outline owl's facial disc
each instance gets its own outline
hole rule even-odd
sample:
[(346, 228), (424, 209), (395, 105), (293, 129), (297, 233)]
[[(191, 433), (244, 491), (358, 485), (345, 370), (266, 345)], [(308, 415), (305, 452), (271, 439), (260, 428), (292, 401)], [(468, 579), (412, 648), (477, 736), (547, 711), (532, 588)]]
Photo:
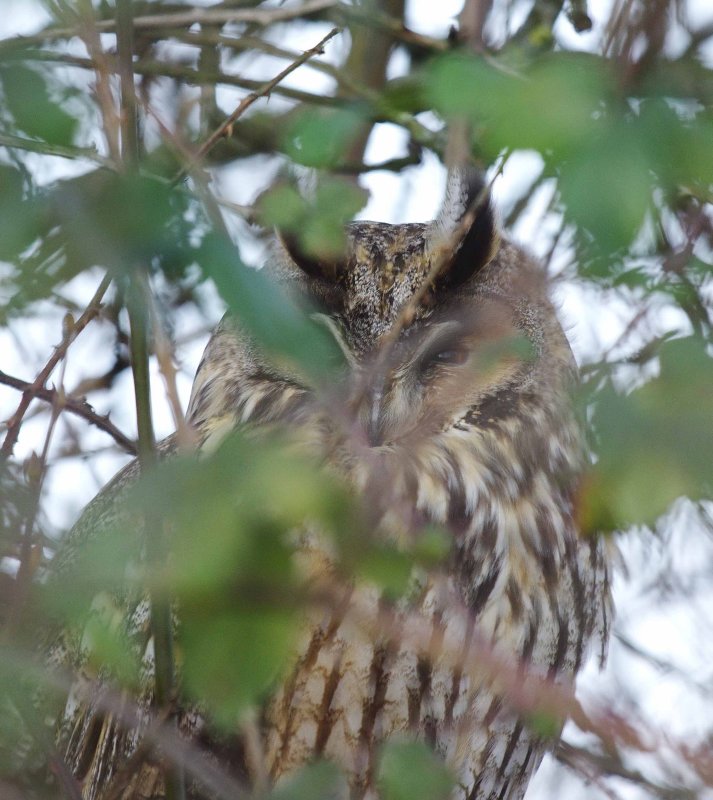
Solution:
[(417, 442), (454, 425), (473, 407), (503, 388), (516, 386), (526, 373), (532, 352), (516, 326), (511, 308), (504, 302), (483, 297), (474, 307), (444, 310), (441, 315), (404, 332), (386, 356), (378, 350), (361, 361), (352, 396), (354, 412), (370, 446), (414, 446)]

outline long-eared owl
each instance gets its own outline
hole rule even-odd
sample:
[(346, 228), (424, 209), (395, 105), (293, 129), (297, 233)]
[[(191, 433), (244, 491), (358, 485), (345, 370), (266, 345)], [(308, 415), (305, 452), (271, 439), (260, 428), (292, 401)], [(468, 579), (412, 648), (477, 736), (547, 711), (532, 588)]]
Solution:
[[(385, 599), (372, 589), (349, 585), (328, 614), (308, 619), (287, 675), (262, 709), (258, 748), (243, 748), (240, 773), (249, 785), (265, 774), (275, 783), (318, 755), (337, 762), (346, 774), (353, 800), (380, 796), (373, 776), (380, 743), (392, 736), (411, 736), (427, 743), (449, 766), (457, 781), (453, 796), (463, 800), (520, 799), (548, 744), (532, 727), (492, 665), (497, 662), (565, 685), (572, 682), (592, 644), (605, 653), (610, 611), (607, 562), (602, 542), (578, 536), (574, 504), (585, 459), (581, 430), (570, 401), (577, 374), (570, 350), (549, 300), (542, 270), (519, 248), (498, 234), (482, 181), (467, 171), (451, 173), (440, 218), (429, 224), (351, 223), (346, 229), (347, 253), (337, 261), (306, 256), (290, 235), (278, 239), (268, 270), (290, 293), (310, 301), (345, 355), (348, 366), (341, 384), (330, 393), (332, 408), (308, 385), (269, 360), (235, 320), (225, 319), (211, 338), (196, 375), (188, 416), (202, 444), (233, 426), (298, 428), (326, 463), (368, 501), (369, 518), (378, 534), (400, 540), (435, 524), (448, 533), (450, 554), (442, 564), (423, 575), (407, 600), (395, 606), (389, 631), (361, 624), (382, 614)], [(106, 790), (126, 760), (133, 756), (131, 772), (117, 798), (163, 797), (161, 773), (140, 750), (140, 735), (112, 722), (77, 690), (67, 703), (59, 734), (60, 748), (81, 783), (85, 800), (106, 800)], [(130, 465), (90, 507), (72, 535), (77, 542), (97, 520), (113, 518), (117, 494), (136, 477), (137, 465)], [(186, 709), (181, 724), (188, 736), (202, 724), (196, 709)], [(477, 672), (479, 654), (490, 655), (489, 668)], [(306, 534), (300, 548), (318, 548)]]

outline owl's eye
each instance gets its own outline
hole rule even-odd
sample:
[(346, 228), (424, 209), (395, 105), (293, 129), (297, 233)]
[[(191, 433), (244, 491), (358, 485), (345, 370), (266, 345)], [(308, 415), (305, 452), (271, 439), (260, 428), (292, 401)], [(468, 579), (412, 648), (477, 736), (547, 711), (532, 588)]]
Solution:
[(419, 373), (426, 378), (431, 377), (439, 366), (461, 366), (467, 362), (470, 354), (468, 349), (459, 343), (453, 342), (447, 343), (443, 342), (428, 349), (419, 359)]
[(467, 350), (463, 347), (459, 348), (455, 347), (454, 348), (444, 349), (433, 354), (430, 359), (433, 362), (446, 365), (462, 365), (468, 360), (469, 354)]

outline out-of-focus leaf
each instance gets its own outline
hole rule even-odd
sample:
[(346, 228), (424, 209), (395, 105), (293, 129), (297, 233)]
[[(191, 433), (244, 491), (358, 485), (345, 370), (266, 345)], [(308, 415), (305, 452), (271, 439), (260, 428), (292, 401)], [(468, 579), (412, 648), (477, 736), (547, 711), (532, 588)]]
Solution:
[[(590, 249), (594, 255), (607, 255), (630, 244), (641, 228), (645, 214), (651, 202), (652, 186), (649, 168), (635, 127), (625, 121), (614, 124), (600, 122), (593, 126), (598, 135), (596, 139), (590, 139), (561, 166), (559, 186), (567, 217), (577, 224), (579, 231), (587, 231), (591, 237)], [(608, 269), (608, 262), (595, 260), (587, 267), (589, 274)]]
[(405, 112), (414, 114), (429, 109), (429, 100), (426, 94), (424, 81), (421, 75), (414, 74), (397, 77), (388, 81), (382, 93), (382, 102), (393, 112)]
[(89, 668), (100, 674), (109, 670), (114, 680), (124, 687), (139, 688), (140, 657), (129, 638), (125, 627), (126, 623), (124, 610), (104, 591), (94, 598), (92, 613), (83, 628), (82, 644), (87, 656)]
[[(18, 646), (18, 641), (14, 640), (0, 644), (0, 775), (6, 778), (10, 776), (20, 776), (28, 783), (41, 760), (41, 754), (47, 747), (48, 732), (42, 712), (49, 712), (49, 708), (58, 709), (66, 700), (66, 695), (56, 686), (48, 675), (46, 664), (38, 663), (37, 656)], [(46, 773), (42, 773), (41, 782), (45, 784)]]
[(710, 144), (713, 139), (713, 122), (709, 110), (693, 114), (689, 109), (677, 112), (669, 99), (659, 95), (642, 100), (636, 118), (637, 136), (641, 150), (646, 154), (650, 167), (666, 188), (676, 188), (681, 185), (710, 185), (713, 181), (713, 152)]
[(322, 110), (310, 108), (302, 111), (292, 118), (283, 135), (282, 147), (287, 155), (297, 163), (316, 168), (327, 168), (335, 165), (342, 161), (349, 144), (361, 133), (362, 117), (353, 110)]
[(593, 119), (607, 90), (608, 80), (601, 66), (594, 57), (584, 54), (559, 53), (540, 60), (527, 69), (526, 77), (518, 77), (498, 69), (481, 59), (461, 54), (445, 56), (434, 61), (426, 75), (427, 92), (435, 108), (448, 117), (468, 115), (478, 127), (480, 144), (493, 157), (504, 148), (536, 149), (545, 154), (553, 152), (561, 159), (578, 148), (582, 141), (590, 137)]
[(7, 63), (0, 66), (0, 81), (5, 102), (18, 127), (28, 134), (53, 144), (71, 145), (77, 125), (77, 120), (68, 114), (57, 104), (51, 101), (44, 79), (37, 72), (18, 63)]
[(219, 292), (239, 321), (269, 354), (286, 359), (312, 377), (323, 377), (343, 366), (343, 355), (330, 333), (310, 317), (311, 309), (300, 308), (281, 288), (259, 271), (245, 267), (236, 248), (217, 235), (210, 234), (206, 237), (198, 251), (197, 257), (204, 272), (213, 279)]
[(556, 714), (542, 710), (529, 714), (527, 718), (528, 727), (540, 736), (546, 739), (554, 739), (559, 736), (562, 730), (563, 722)]
[(23, 177), (19, 170), (11, 166), (0, 164), (0, 259), (12, 262), (16, 260), (21, 252), (30, 246), (40, 233), (42, 210), (40, 205), (36, 200), (26, 198), (23, 189)]
[(144, 478), (132, 493), (131, 502), (134, 507), (157, 512), (171, 533), (171, 558), (162, 572), (155, 569), (147, 580), (154, 589), (178, 596), (182, 603), (216, 604), (233, 607), (242, 590), (247, 593), (246, 601), (252, 602), (255, 592), (262, 593), (272, 603), (291, 605), (290, 593), (297, 585), (297, 578), (291, 558), (293, 551), (290, 532), (313, 523), (328, 537), (333, 533), (347, 537), (354, 524), (349, 501), (343, 488), (325, 474), (316, 463), (292, 451), (284, 441), (254, 440), (234, 433), (213, 453), (205, 455), (199, 460), (192, 457), (175, 458)]
[(614, 530), (637, 523), (650, 524), (678, 497), (685, 496), (695, 499), (712, 496), (713, 490), (713, 361), (696, 338), (686, 338), (665, 343), (660, 350), (661, 371), (659, 376), (628, 395), (619, 394), (610, 386), (596, 394), (594, 425), (598, 440), (598, 461), (580, 499), (580, 515), (585, 530)]
[(183, 213), (182, 198), (165, 183), (139, 175), (120, 175), (105, 171), (97, 171), (82, 181), (69, 181), (59, 185), (51, 198), (54, 212), (64, 231), (68, 258), (77, 262), (79, 266), (96, 264), (106, 266), (120, 275), (137, 266), (149, 267), (160, 254), (171, 254), (176, 247), (175, 232), (170, 226), (175, 214)]
[(340, 797), (346, 796), (347, 790), (345, 778), (334, 764), (327, 762), (317, 762), (301, 769), (292, 777), (275, 788), (269, 795), (270, 800), (333, 800)]
[(401, 596), (407, 589), (414, 565), (412, 556), (391, 547), (379, 546), (374, 543), (362, 549), (356, 569), (359, 577), (375, 584), (384, 590), (388, 595)]
[(412, 550), (414, 560), (418, 563), (426, 567), (431, 567), (443, 562), (448, 556), (451, 550), (452, 544), (452, 536), (440, 528), (432, 527), (428, 527), (419, 535), (414, 544)]
[(346, 241), (344, 226), (363, 206), (367, 198), (365, 191), (347, 181), (324, 176), (316, 185), (309, 199), (304, 197), (290, 184), (279, 184), (262, 195), (259, 204), (259, 212), (264, 225), (275, 227), (294, 236), (302, 249), (307, 255), (330, 260), (338, 260), (344, 256)]
[[(139, 523), (141, 517), (134, 512), (118, 523), (91, 533), (84, 541), (78, 540), (60, 547), (54, 567), (47, 582), (38, 587), (42, 610), (51, 618), (62, 620), (71, 624), (84, 623), (88, 611), (97, 595), (107, 592), (120, 596), (131, 593), (140, 595), (143, 590), (141, 583), (142, 572), (140, 562), (143, 550), (142, 529)], [(122, 497), (119, 501), (119, 511), (128, 509)]]
[(294, 612), (256, 607), (244, 612), (237, 610), (221, 614), (197, 615), (190, 612), (183, 615), (180, 639), (181, 654), (187, 691), (207, 704), (217, 722), (234, 730), (241, 713), (256, 702), (278, 676), (291, 650), (298, 630)]
[(449, 796), (454, 784), (454, 779), (444, 764), (426, 744), (419, 742), (403, 742), (393, 741), (386, 743), (383, 747), (380, 760), (377, 780), (384, 800), (444, 800)]

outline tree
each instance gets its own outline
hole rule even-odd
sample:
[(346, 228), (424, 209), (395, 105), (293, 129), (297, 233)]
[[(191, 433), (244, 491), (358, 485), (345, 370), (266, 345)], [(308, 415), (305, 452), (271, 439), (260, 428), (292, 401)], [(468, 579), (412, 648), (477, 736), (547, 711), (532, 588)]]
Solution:
[[(47, 692), (48, 675), (31, 651), (28, 630), (46, 624), (44, 575), (63, 530), (88, 494), (67, 485), (87, 481), (94, 468), (106, 479), (123, 452), (153, 462), (155, 430), (176, 426), (183, 442), (190, 443), (180, 404), (192, 370), (176, 371), (176, 352), (196, 354), (195, 343), (216, 320), (221, 296), (269, 345), (316, 364), (314, 331), (261, 293), (259, 273), (235, 273), (234, 264), (265, 246), (262, 230), (277, 225), (299, 237), (302, 247), (320, 255), (340, 249), (342, 224), (362, 209), (367, 197), (356, 181), (373, 173), (401, 175), (447, 157), (449, 129), (468, 129), (467, 149), (498, 189), (500, 175), (516, 185), (504, 196), (503, 221), (509, 231), (541, 226), (535, 243), (563, 297), (587, 317), (579, 331), (593, 333), (580, 352), (596, 465), (580, 500), (583, 529), (616, 532), (634, 579), (622, 585), (607, 691), (578, 708), (557, 758), (600, 792), (639, 797), (702, 797), (713, 783), (710, 724), (704, 712), (692, 727), (670, 732), (666, 709), (657, 708), (652, 696), (683, 696), (686, 708), (709, 701), (710, 623), (704, 612), (712, 559), (713, 365), (711, 361), (711, 277), (713, 157), (711, 25), (695, 2), (620, 0), (608, 11), (586, 2), (466, 2), (449, 37), (418, 33), (407, 23), (415, 5), (398, 0), (311, 0), (287, 5), (233, 0), (195, 8), (178, 2), (48, 2), (37, 33), (0, 39), (0, 257), (3, 263), (2, 324), (6, 424), (0, 479), (4, 683), (7, 689), (1, 735), (12, 742), (27, 735), (72, 798), (77, 792), (32, 708), (34, 685)], [(228, 701), (215, 673), (206, 670), (194, 690), (229, 715), (244, 707), (264, 686), (249, 657)], [(315, 476), (306, 468), (301, 489), (306, 505), (284, 510), (284, 515), (349, 516), (338, 486), (317, 490)], [(131, 688), (137, 667), (107, 625), (98, 626), (94, 645), (97, 663), (110, 665), (120, 685)], [(97, 585), (117, 578), (97, 566), (123, 563), (115, 540), (107, 551), (89, 553), (91, 581), (62, 589), (68, 618)], [(221, 594), (220, 546), (199, 575), (172, 575), (171, 589)], [(397, 553), (376, 549), (354, 562), (389, 585), (400, 585), (404, 570)], [(279, 662), (290, 617), (272, 616), (262, 658)], [(278, 169), (287, 162), (316, 171), (318, 178), (307, 200)], [(221, 666), (223, 630), (201, 637), (205, 620), (195, 620), (195, 646)], [(398, 130), (401, 151), (373, 158), (366, 144), (383, 141), (384, 130)], [(393, 798), (416, 761), (397, 753), (391, 761)], [(154, 630), (169, 629), (169, 599), (155, 586)], [(174, 653), (166, 635), (162, 703), (170, 705)], [(252, 619), (226, 615), (224, 628), (242, 637), (255, 634)], [(157, 422), (149, 378), (164, 389), (164, 421)], [(250, 557), (279, 571), (281, 554), (256, 549)], [(699, 637), (696, 643), (673, 637), (678, 617)], [(275, 463), (267, 454), (256, 472), (255, 494)], [(169, 477), (158, 474), (142, 491), (168, 492)], [(133, 433), (127, 384), (135, 389), (138, 440)], [(321, 775), (310, 775), (301, 791), (313, 797)], [(196, 478), (177, 469), (169, 480), (190, 485)], [(563, 796), (595, 792), (564, 782)], [(162, 563), (164, 543), (154, 540), (153, 564)], [(90, 350), (99, 363), (85, 368)], [(516, 180), (526, 167), (532, 179)]]

